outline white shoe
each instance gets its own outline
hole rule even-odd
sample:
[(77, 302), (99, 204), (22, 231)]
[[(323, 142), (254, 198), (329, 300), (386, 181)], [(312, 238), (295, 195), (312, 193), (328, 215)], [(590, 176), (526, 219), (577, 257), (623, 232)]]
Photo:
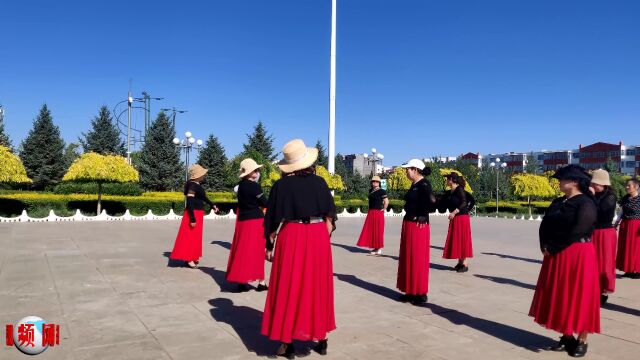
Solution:
[(377, 253), (377, 251), (373, 250), (371, 252), (370, 250), (370, 255), (376, 255)]
[(382, 250), (380, 249), (378, 249), (376, 253), (378, 255), (382, 255)]

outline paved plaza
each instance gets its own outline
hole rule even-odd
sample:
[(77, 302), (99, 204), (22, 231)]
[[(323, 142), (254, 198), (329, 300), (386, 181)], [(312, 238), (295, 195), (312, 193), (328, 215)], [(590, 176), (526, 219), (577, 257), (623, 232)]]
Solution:
[[(31, 223), (0, 224), (0, 325), (13, 323), (27, 315), (36, 315), (61, 326), (61, 344), (35, 357), (39, 359), (248, 359), (272, 354), (279, 345), (258, 334), (266, 293), (233, 293), (234, 286), (225, 282), (225, 269), (234, 227), (232, 220), (206, 221), (201, 267), (196, 270), (168, 265), (168, 259), (179, 223), (175, 221), (137, 222)], [(558, 335), (535, 324), (527, 315), (541, 260), (537, 242), (538, 221), (479, 218), (472, 219), (475, 255), (468, 273), (460, 274), (450, 271), (455, 262), (441, 259), (447, 221), (445, 217), (433, 217), (429, 304), (420, 307), (398, 302), (395, 287), (401, 219), (387, 218), (385, 255), (375, 258), (355, 246), (364, 218), (340, 219), (333, 240), (337, 330), (329, 335), (329, 359), (569, 359), (567, 353), (551, 353), (541, 349), (557, 340)], [(589, 359), (637, 359), (640, 352), (640, 280), (618, 279), (616, 292), (602, 311), (602, 334), (590, 337)], [(26, 359), (15, 348), (2, 345), (0, 359)], [(311, 345), (303, 343), (296, 346), (299, 354)], [(320, 355), (313, 353), (308, 358), (319, 359)]]

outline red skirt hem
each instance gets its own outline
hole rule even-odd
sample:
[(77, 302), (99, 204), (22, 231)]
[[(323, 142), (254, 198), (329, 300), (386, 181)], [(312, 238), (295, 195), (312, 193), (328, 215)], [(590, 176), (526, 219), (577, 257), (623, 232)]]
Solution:
[(376, 249), (380, 249), (384, 247), (384, 211), (377, 209), (370, 209), (367, 214), (357, 245), (357, 246), (367, 248)]
[(601, 293), (612, 293), (615, 291), (616, 269), (616, 258), (617, 236), (615, 228), (608, 228), (604, 229), (596, 229), (591, 237), (596, 250), (598, 265)]
[(430, 227), (426, 223), (423, 228), (419, 228), (417, 222), (403, 221), (402, 225), (400, 247), (400, 253), (398, 265), (397, 283), (397, 287), (400, 291), (410, 295), (423, 295), (428, 293), (429, 280), (430, 254)]
[(586, 333), (600, 333), (600, 295), (599, 278), (595, 248), (592, 243), (574, 243), (566, 249), (557, 254), (544, 257), (529, 314), (540, 325), (563, 334)]
[(618, 241), (618, 248), (616, 264), (617, 269), (626, 272), (640, 272), (640, 220), (631, 219), (623, 219), (620, 225)]
[(452, 259), (473, 258), (472, 236), (470, 221), (470, 215), (459, 215), (450, 220), (445, 246), (443, 253), (443, 259)]
[(190, 219), (186, 210), (185, 209), (181, 222), (172, 252), (171, 251), (170, 259), (187, 261), (198, 261), (202, 256), (202, 244), (203, 224), (204, 210), (194, 210), (194, 214), (196, 219), (196, 224), (194, 228), (190, 228)]
[(267, 336), (272, 340), (287, 342), (294, 340), (308, 341), (325, 339), (328, 332), (336, 329), (334, 305), (333, 272), (330, 239), (325, 223), (309, 224), (287, 223), (281, 229), (276, 242), (272, 268), (261, 330), (262, 334)]
[(234, 236), (230, 250), (226, 274), (226, 280), (230, 282), (245, 283), (257, 280), (264, 280), (265, 276), (264, 268), (265, 258), (265, 243), (263, 225), (264, 220), (261, 218), (248, 220), (236, 221)]

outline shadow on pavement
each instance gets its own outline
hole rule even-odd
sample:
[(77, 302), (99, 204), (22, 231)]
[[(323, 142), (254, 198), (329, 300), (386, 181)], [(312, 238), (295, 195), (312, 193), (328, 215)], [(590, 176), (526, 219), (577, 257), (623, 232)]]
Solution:
[(538, 264), (542, 264), (542, 260), (527, 258), (510, 255), (497, 253), (486, 252), (482, 252), (482, 254), (486, 255), (497, 256), (502, 258), (509, 259), (518, 260), (526, 262)]
[(478, 274), (474, 274), (474, 276), (483, 279), (495, 282), (501, 284), (505, 284), (519, 287), (531, 290), (535, 290), (535, 285), (533, 285), (515, 280), (507, 278), (492, 276), (482, 275)]
[[(259, 356), (268, 356), (273, 355), (279, 344), (270, 340), (265, 336), (260, 333), (262, 321), (262, 312), (250, 307), (235, 305), (232, 300), (224, 298), (216, 298), (208, 301), (213, 308), (210, 311), (211, 315), (216, 321), (226, 323), (230, 325), (236, 333), (248, 351), (255, 353)], [(214, 357), (216, 355), (210, 354)]]
[(211, 244), (216, 245), (218, 245), (226, 249), (230, 250), (231, 248), (231, 243), (230, 243), (226, 241), (219, 240), (215, 240), (211, 242)]
[[(332, 246), (338, 247), (346, 250), (352, 253), (356, 253), (369, 254), (370, 251), (362, 248), (341, 244), (335, 243), (331, 243)], [(375, 257), (388, 258), (398, 261), (398, 257), (396, 256), (388, 255), (382, 254), (384, 255), (375, 255)]]
[(212, 267), (208, 267), (200, 266), (198, 269), (210, 276), (211, 276), (220, 288), (221, 292), (235, 292), (236, 288), (235, 284), (227, 282), (226, 279), (226, 272), (224, 271), (218, 270)]
[(634, 315), (640, 317), (640, 310), (636, 309), (629, 308), (624, 306), (611, 303), (607, 303), (603, 305), (602, 304), (602, 308), (613, 311), (615, 311), (631, 315)]
[(434, 314), (444, 318), (456, 325), (461, 325), (466, 326), (501, 340), (534, 352), (539, 352), (543, 349), (555, 343), (555, 340), (549, 338), (535, 333), (504, 324), (493, 321), (472, 316), (468, 314), (444, 307), (432, 303), (428, 303), (422, 306), (431, 309)]
[(168, 260), (167, 267), (183, 267), (184, 265), (184, 261), (180, 260), (175, 260), (170, 258), (171, 252), (163, 252), (163, 256), (167, 258)]

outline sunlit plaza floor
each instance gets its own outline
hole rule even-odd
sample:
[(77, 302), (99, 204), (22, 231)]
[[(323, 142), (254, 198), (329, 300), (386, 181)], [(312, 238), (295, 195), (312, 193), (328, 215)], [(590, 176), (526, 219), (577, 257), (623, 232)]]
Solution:
[[(206, 222), (201, 264), (198, 270), (168, 266), (168, 259), (178, 226), (178, 221), (66, 223), (0, 223), (0, 329), (28, 315), (35, 315), (62, 326), (60, 345), (47, 350), (37, 359), (248, 359), (272, 354), (278, 345), (260, 335), (259, 330), (266, 292), (233, 293), (235, 286), (224, 281), (225, 269), (234, 227), (232, 220), (210, 220)], [(556, 341), (558, 334), (538, 326), (527, 315), (541, 261), (537, 240), (538, 221), (479, 218), (472, 219), (475, 255), (468, 273), (461, 274), (451, 271), (454, 262), (441, 259), (447, 223), (444, 217), (432, 217), (431, 268), (429, 303), (421, 307), (398, 302), (395, 288), (401, 219), (387, 218), (384, 256), (372, 256), (355, 246), (364, 218), (340, 219), (333, 240), (335, 295), (337, 330), (329, 335), (329, 359), (568, 359), (566, 354), (541, 350)], [(602, 311), (602, 334), (590, 337), (588, 359), (637, 359), (640, 352), (640, 280), (618, 279), (617, 290)], [(2, 345), (0, 359), (25, 359), (24, 355), (14, 348)], [(309, 344), (298, 344), (297, 351), (304, 354)], [(309, 358), (321, 358), (313, 352)]]

